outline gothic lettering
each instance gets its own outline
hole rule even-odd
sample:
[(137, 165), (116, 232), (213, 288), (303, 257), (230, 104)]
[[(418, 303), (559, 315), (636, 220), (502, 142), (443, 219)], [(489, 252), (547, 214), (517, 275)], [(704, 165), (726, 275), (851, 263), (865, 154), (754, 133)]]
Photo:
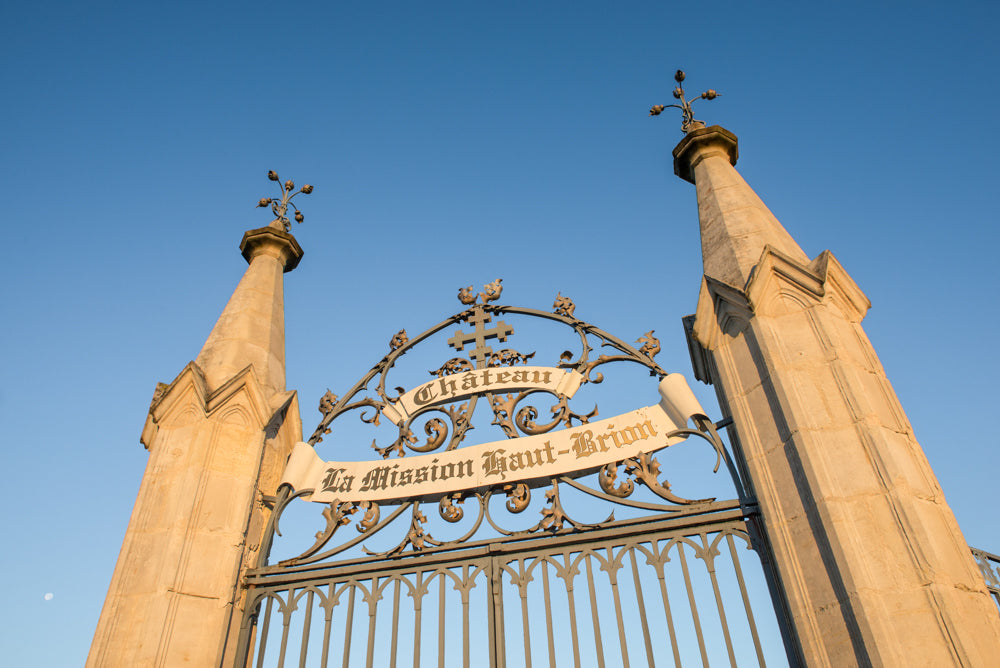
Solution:
[(483, 469), (485, 475), (499, 475), (502, 480), (506, 478), (507, 465), (506, 460), (503, 456), (506, 451), (502, 449), (491, 451), (483, 452)]
[(414, 402), (420, 406), (427, 404), (434, 400), (437, 395), (434, 391), (433, 384), (428, 384), (418, 389), (414, 397)]
[(386, 466), (377, 467), (369, 471), (362, 480), (362, 485), (359, 491), (382, 490), (387, 489), (390, 485), (390, 473), (394, 479), (398, 464), (392, 467)]
[(452, 395), (458, 392), (455, 380), (442, 377), (439, 381), (440, 387), (440, 391), (442, 395)]
[(339, 469), (329, 468), (326, 472), (325, 476), (322, 482), (323, 488), (320, 490), (324, 492), (329, 491), (340, 493), (350, 492), (352, 484), (354, 480), (354, 476), (347, 476), (341, 475), (347, 471), (342, 468)]

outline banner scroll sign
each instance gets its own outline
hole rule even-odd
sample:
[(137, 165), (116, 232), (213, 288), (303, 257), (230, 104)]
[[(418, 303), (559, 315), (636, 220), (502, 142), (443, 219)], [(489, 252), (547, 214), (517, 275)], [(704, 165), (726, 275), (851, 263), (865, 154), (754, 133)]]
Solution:
[[(659, 384), (660, 403), (609, 418), (545, 434), (491, 442), (434, 454), (356, 462), (323, 461), (309, 443), (299, 443), (294, 447), (281, 481), (297, 490), (312, 489), (312, 493), (302, 498), (316, 502), (394, 501), (437, 496), (451, 492), (479, 489), (495, 485), (541, 480), (560, 475), (582, 475), (614, 462), (659, 450), (684, 440), (687, 436), (667, 435), (685, 427), (692, 416), (706, 415), (681, 374), (669, 374)], [(546, 383), (575, 383), (579, 387), (579, 381), (563, 370), (522, 366), (521, 371)], [(395, 406), (407, 412), (421, 390), (440, 381), (433, 381), (400, 397)], [(463, 395), (446, 392), (443, 400), (438, 395), (428, 401), (450, 401)], [(447, 377), (457, 379), (468, 374), (483, 374), (483, 369)], [(457, 392), (461, 392), (462, 383), (456, 382)], [(480, 387), (467, 393), (483, 392)]]

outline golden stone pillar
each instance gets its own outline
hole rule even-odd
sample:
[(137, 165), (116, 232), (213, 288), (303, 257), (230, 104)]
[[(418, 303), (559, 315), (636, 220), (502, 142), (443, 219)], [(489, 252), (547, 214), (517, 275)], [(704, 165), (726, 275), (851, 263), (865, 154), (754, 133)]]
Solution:
[(293, 270), (304, 253), (295, 239), (276, 220), (271, 226), (246, 232), (240, 248), (249, 266), (196, 360), (188, 364), (170, 384), (158, 384), (141, 438), (150, 455), (90, 651), (86, 666), (219, 666), (234, 649), (243, 604), (239, 582), (243, 570), (256, 562), (261, 537), (269, 511), (263, 498), (275, 494), (283, 466), (294, 444), (302, 439), (296, 394), (285, 389), (283, 273)]
[(1000, 663), (1000, 618), (953, 514), (861, 324), (870, 302), (828, 250), (811, 261), (735, 169), (738, 140), (727, 130), (694, 122), (673, 152), (676, 174), (696, 185), (704, 267), (704, 274), (695, 317), (687, 319), (696, 377), (715, 386), (724, 415), (733, 419), (735, 457), (760, 508), (782, 602), (790, 621), (793, 650), (807, 666), (986, 666)]

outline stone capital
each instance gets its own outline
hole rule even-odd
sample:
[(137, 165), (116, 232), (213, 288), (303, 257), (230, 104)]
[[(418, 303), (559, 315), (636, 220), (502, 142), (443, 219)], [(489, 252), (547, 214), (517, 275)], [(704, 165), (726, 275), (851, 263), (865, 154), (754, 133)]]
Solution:
[(714, 125), (709, 127), (692, 130), (681, 140), (673, 150), (675, 175), (691, 183), (695, 183), (694, 174), (694, 167), (702, 160), (711, 155), (718, 155), (726, 158), (732, 165), (736, 164), (738, 157), (738, 141), (736, 136), (732, 133), (718, 125)]
[(270, 227), (264, 227), (247, 231), (244, 235), (240, 245), (240, 251), (249, 264), (257, 255), (268, 255), (277, 259), (281, 262), (285, 273), (292, 271), (298, 264), (304, 253), (294, 236), (287, 232)]

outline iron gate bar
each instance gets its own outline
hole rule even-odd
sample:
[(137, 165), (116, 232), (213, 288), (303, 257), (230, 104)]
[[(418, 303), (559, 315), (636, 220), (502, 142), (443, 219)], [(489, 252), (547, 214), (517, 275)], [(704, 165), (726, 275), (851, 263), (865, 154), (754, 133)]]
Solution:
[(592, 570), (591, 560), (587, 558), (586, 563), (588, 582), (588, 587), (590, 598), (593, 625), (595, 637), (595, 648), (597, 655), (599, 668), (604, 668), (604, 664), (603, 655), (604, 653), (600, 630), (599, 618), (597, 610), (597, 603)]
[(765, 661), (761, 647), (755, 620), (753, 616), (748, 594), (739, 560), (735, 557), (736, 549), (734, 542), (731, 535), (727, 535), (727, 542), (730, 549), (730, 554), (731, 558), (740, 588), (741, 596), (747, 616), (749, 626), (755, 647), (757, 651), (757, 656), (760, 666), (765, 666)]

